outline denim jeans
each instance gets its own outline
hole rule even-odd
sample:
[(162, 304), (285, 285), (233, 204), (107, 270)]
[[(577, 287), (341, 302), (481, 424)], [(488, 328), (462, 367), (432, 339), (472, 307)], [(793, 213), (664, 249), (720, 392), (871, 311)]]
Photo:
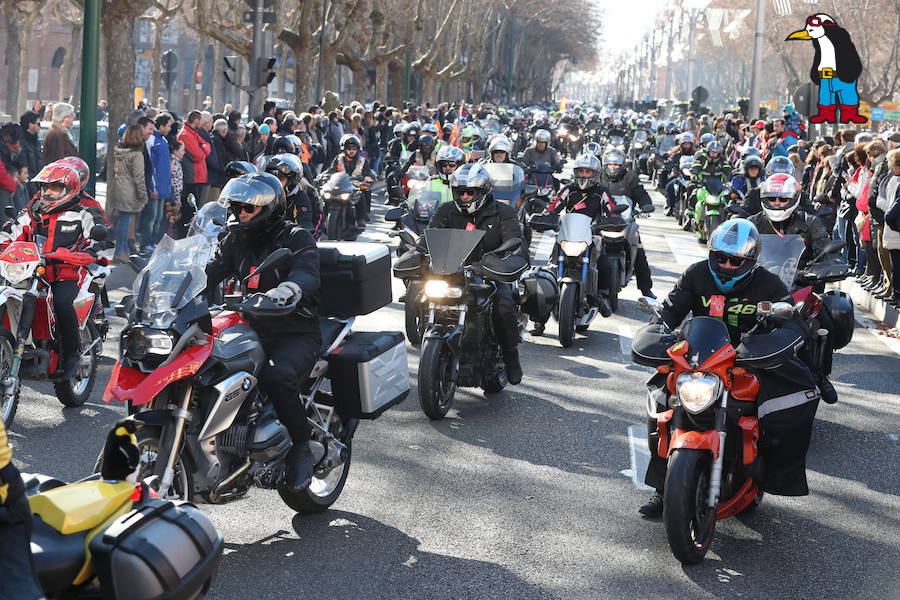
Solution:
[(859, 105), (859, 99), (856, 87), (857, 81), (846, 83), (835, 77), (831, 79), (821, 79), (819, 91), (819, 105), (830, 106), (837, 104), (846, 105)]
[(155, 245), (159, 239), (156, 234), (158, 229), (159, 217), (163, 200), (161, 199), (154, 200), (150, 197), (144, 208), (140, 213), (139, 230), (142, 247), (150, 245)]
[(136, 218), (139, 213), (135, 212), (119, 212), (117, 218), (115, 228), (115, 253), (119, 255), (125, 254), (126, 255), (130, 254), (128, 243), (128, 238), (129, 228), (132, 218)]

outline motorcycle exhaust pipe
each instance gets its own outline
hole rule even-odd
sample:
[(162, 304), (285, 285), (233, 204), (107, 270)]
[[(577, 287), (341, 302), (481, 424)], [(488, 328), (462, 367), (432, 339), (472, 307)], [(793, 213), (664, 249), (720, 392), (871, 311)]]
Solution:
[(232, 473), (221, 480), (213, 486), (209, 493), (209, 499), (211, 503), (218, 504), (228, 500), (237, 495), (236, 493), (228, 493), (226, 490), (232, 486), (235, 481), (246, 473), (250, 468), (252, 463), (248, 458), (247, 461)]

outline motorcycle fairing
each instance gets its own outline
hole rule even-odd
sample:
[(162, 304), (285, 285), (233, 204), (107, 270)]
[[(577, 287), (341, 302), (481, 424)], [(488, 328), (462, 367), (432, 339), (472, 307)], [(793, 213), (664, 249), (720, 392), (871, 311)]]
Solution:
[(475, 229), (471, 230), (455, 229), (427, 229), (425, 233), (426, 241), (431, 259), (431, 271), (437, 275), (449, 275), (457, 273), (471, 253), (478, 245), (485, 234), (484, 230)]
[(146, 374), (136, 369), (121, 366), (121, 361), (117, 361), (107, 387), (104, 393), (104, 402), (108, 403), (114, 399), (121, 402), (131, 401), (133, 406), (140, 406), (150, 401), (168, 385), (173, 382), (192, 376), (197, 373), (210, 356), (213, 349), (212, 338), (207, 335), (207, 343), (202, 345), (195, 345), (188, 348), (170, 363), (155, 370), (150, 374)]

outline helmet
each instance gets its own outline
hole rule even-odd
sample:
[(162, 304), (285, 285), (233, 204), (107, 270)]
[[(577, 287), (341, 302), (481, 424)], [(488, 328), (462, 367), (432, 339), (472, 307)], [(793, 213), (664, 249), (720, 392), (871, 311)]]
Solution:
[(474, 128), (467, 126), (461, 130), (460, 135), (460, 139), (461, 143), (465, 144), (470, 143), (476, 134)]
[[(480, 163), (470, 163), (462, 166), (450, 175), (449, 182), (454, 203), (458, 210), (464, 214), (474, 214), (484, 204), (491, 189), (491, 181), (489, 173)], [(465, 190), (472, 190), (476, 192), (467, 202), (460, 193)]]
[[(734, 291), (748, 284), (757, 266), (761, 248), (760, 236), (754, 224), (746, 219), (739, 218), (726, 221), (716, 228), (710, 236), (708, 244), (709, 253), (708, 267), (716, 285), (722, 293)], [(735, 262), (741, 263), (735, 268)]]
[(273, 144), (272, 149), (273, 155), (286, 153), (290, 154), (299, 155), (301, 151), (299, 145), (295, 143), (293, 139), (296, 136), (284, 136), (276, 139)]
[[(45, 166), (31, 181), (42, 184), (40, 193), (29, 207), (30, 211), (36, 214), (47, 214), (62, 211), (78, 202), (78, 196), (83, 189), (82, 174), (78, 168), (62, 159)], [(58, 197), (51, 196), (47, 187), (52, 184), (62, 185), (63, 189)]]
[(340, 148), (344, 150), (349, 146), (355, 146), (359, 150), (361, 146), (359, 138), (354, 134), (344, 134), (340, 140)]
[[(800, 203), (798, 182), (790, 175), (778, 173), (768, 177), (760, 186), (760, 193), (762, 209), (769, 220), (773, 222), (781, 222), (790, 218), (796, 211)], [(772, 202), (776, 199), (781, 199), (782, 202)], [(785, 199), (788, 203), (782, 203)]]
[(534, 141), (537, 145), (537, 143), (545, 143), (549, 144), (551, 137), (550, 133), (546, 130), (540, 129), (535, 132), (534, 137)]
[(710, 133), (705, 133), (700, 136), (699, 142), (701, 146), (705, 146), (710, 143), (716, 141), (714, 134)]
[(443, 145), (438, 151), (435, 160), (435, 164), (437, 168), (437, 175), (447, 183), (449, 176), (442, 171), (446, 163), (456, 163), (457, 167), (465, 163), (465, 154), (459, 147), (448, 145)]
[(399, 136), (402, 135), (405, 129), (406, 125), (403, 123), (398, 123), (393, 126), (393, 132), (395, 136)]
[(743, 169), (745, 174), (749, 168), (754, 167), (758, 167), (762, 172), (763, 168), (763, 162), (761, 158), (757, 155), (748, 155), (743, 161)]
[(677, 134), (678, 132), (678, 128), (675, 122), (673, 121), (668, 121), (665, 126), (665, 132), (668, 134)]
[(717, 141), (713, 141), (706, 145), (706, 151), (708, 155), (714, 152), (718, 154), (721, 158), (722, 154), (722, 145)]
[(489, 154), (492, 155), (496, 151), (506, 152), (508, 156), (512, 151), (512, 145), (510, 141), (506, 136), (498, 135), (490, 142), (488, 149)]
[(424, 147), (428, 147), (433, 148), (435, 144), (435, 139), (432, 135), (428, 134), (424, 134), (419, 138), (418, 143), (420, 148)]
[[(595, 183), (595, 178), (600, 169), (600, 161), (594, 154), (585, 153), (578, 156), (573, 163), (574, 180), (577, 186), (582, 190), (586, 189)], [(593, 175), (586, 177), (578, 176), (577, 169), (589, 169), (593, 171)]]
[(595, 142), (588, 142), (584, 147), (584, 152), (592, 154), (599, 157), (603, 151), (602, 147), (599, 143)]
[(246, 161), (231, 161), (226, 165), (225, 170), (226, 176), (228, 179), (232, 179), (242, 175), (258, 172), (256, 166)]
[(693, 134), (689, 132), (686, 132), (681, 134), (680, 144), (689, 143), (694, 143), (695, 139)]
[(283, 153), (272, 157), (268, 160), (265, 166), (265, 172), (277, 176), (282, 176), (287, 178), (288, 182), (293, 185), (300, 181), (303, 176), (303, 165), (299, 157), (292, 154)]
[(433, 136), (437, 136), (438, 130), (436, 125), (432, 123), (429, 123), (422, 126), (421, 130), (423, 134), (430, 134)]
[(772, 158), (766, 167), (766, 178), (770, 177), (772, 175), (781, 173), (782, 174), (793, 175), (794, 171), (793, 163), (785, 156), (777, 156)]
[(760, 158), (761, 154), (760, 150), (752, 146), (750, 146), (745, 148), (741, 155), (741, 159), (743, 160), (750, 156), (756, 156)]
[[(270, 173), (253, 173), (240, 176), (227, 182), (220, 194), (219, 202), (224, 204), (231, 212), (227, 224), (230, 231), (242, 236), (253, 238), (258, 237), (283, 220), (287, 205), (284, 191), (278, 179)], [(264, 208), (248, 222), (241, 223), (237, 212), (233, 212), (240, 205), (260, 206)]]
[(406, 125), (404, 131), (404, 135), (409, 136), (418, 137), (421, 131), (418, 123), (413, 122)]
[(87, 185), (90, 175), (90, 170), (86, 162), (78, 156), (71, 156), (59, 160), (57, 163), (63, 165), (68, 165), (75, 169), (78, 173), (80, 182), (81, 180), (82, 189)]
[(617, 181), (623, 177), (625, 172), (624, 161), (625, 163), (625, 155), (620, 149), (614, 148), (609, 148), (603, 155), (603, 169), (608, 178), (612, 181)]

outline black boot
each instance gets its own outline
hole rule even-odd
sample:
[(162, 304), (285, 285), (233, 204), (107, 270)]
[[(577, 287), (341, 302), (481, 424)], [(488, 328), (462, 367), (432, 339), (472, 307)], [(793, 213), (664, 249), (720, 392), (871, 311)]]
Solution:
[(597, 300), (598, 310), (602, 317), (607, 318), (611, 316), (613, 311), (607, 298), (601, 295)]
[(75, 377), (77, 373), (80, 361), (80, 355), (62, 358), (58, 365), (57, 370), (53, 375), (52, 378), (62, 380), (71, 379)]
[(649, 298), (653, 299), (657, 299), (657, 297), (649, 288), (641, 291), (642, 295)]
[(837, 393), (834, 387), (831, 383), (826, 375), (821, 375), (818, 385), (823, 401), (829, 404), (835, 404), (838, 399)]
[(534, 327), (530, 333), (535, 336), (540, 336), (544, 333), (545, 327), (545, 323), (535, 322)]
[(303, 491), (309, 486), (313, 474), (314, 464), (314, 458), (309, 448), (308, 443), (304, 441), (301, 444), (293, 446), (289, 451), (285, 460), (286, 470), (286, 478), (285, 487), (289, 492), (296, 493)]
[(515, 385), (520, 383), (523, 375), (519, 359), (519, 354), (517, 349), (505, 350), (503, 353), (503, 359), (506, 369), (508, 381), (511, 384)]
[(650, 518), (657, 518), (661, 517), (663, 509), (663, 498), (661, 493), (656, 491), (650, 499), (639, 507), (639, 513)]

